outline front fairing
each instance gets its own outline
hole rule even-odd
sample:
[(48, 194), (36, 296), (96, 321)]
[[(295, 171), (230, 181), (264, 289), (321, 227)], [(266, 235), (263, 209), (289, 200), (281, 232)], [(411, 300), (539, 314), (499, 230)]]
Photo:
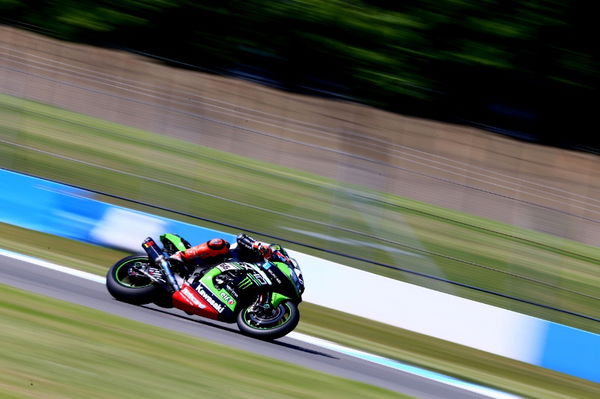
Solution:
[(199, 280), (191, 281), (191, 285), (196, 289), (202, 298), (216, 310), (219, 320), (229, 322), (233, 321), (240, 309), (251, 305), (262, 295), (274, 306), (286, 300), (299, 304), (304, 287), (301, 273), (298, 268), (290, 267), (284, 263), (266, 261), (257, 264), (242, 262), (226, 262), (213, 267), (204, 274)]
[(295, 302), (299, 303), (301, 300), (301, 296), (304, 291), (304, 283), (301, 271), (297, 264), (290, 264), (282, 262), (272, 262), (266, 261), (259, 266), (264, 270), (274, 283), (274, 291), (287, 296)]

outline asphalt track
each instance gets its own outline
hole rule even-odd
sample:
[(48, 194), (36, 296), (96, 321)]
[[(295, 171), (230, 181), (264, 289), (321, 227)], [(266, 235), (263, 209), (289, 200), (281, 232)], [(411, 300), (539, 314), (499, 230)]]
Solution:
[(0, 253), (0, 283), (5, 284), (58, 299), (68, 301), (144, 323), (173, 330), (210, 341), (259, 354), (330, 374), (362, 382), (420, 398), (433, 399), (456, 399), (485, 398), (489, 397), (381, 365), (287, 337), (273, 342), (265, 342), (240, 335), (237, 326), (194, 317), (189, 317), (178, 310), (164, 309), (152, 306), (136, 306), (116, 301), (108, 293), (103, 284), (41, 267), (24, 261), (8, 258)]

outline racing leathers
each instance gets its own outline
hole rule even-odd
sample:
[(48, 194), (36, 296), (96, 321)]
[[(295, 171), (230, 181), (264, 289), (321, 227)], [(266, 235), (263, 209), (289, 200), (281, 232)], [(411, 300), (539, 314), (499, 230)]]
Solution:
[(219, 238), (215, 238), (203, 243), (189, 248), (184, 251), (178, 251), (168, 259), (177, 261), (188, 266), (206, 266), (230, 259), (247, 262), (256, 262), (265, 259), (269, 259), (273, 257), (287, 259), (288, 256), (285, 250), (277, 244), (271, 244), (253, 239), (245, 234), (239, 234), (236, 238), (236, 243), (232, 246), (226, 240)]

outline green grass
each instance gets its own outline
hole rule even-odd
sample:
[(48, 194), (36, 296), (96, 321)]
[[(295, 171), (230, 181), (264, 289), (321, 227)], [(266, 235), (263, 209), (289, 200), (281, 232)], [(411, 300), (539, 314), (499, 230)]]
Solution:
[(0, 284), (0, 371), (0, 396), (5, 398), (181, 398), (216, 397), (243, 398), (396, 398), (406, 396), (365, 384), (336, 377), (251, 353), (234, 349), (160, 328), (146, 325), (73, 304), (43, 297)]
[[(597, 384), (545, 369), (394, 327), (304, 302), (300, 307), (301, 319), (297, 331), (359, 349), (477, 383), (516, 393), (531, 398), (549, 399), (554, 398), (594, 398), (600, 389)], [(0, 247), (28, 254), (104, 276), (108, 267), (125, 253), (7, 225), (0, 225)], [(48, 311), (45, 306), (35, 309), (36, 303), (53, 303), (36, 298), (31, 301), (32, 310), (23, 308), (23, 319), (30, 311), (42, 318)], [(32, 337), (24, 336), (21, 347), (36, 352), (37, 338), (31, 343), (26, 342)], [(136, 337), (137, 329), (129, 330), (129, 325), (117, 322), (122, 330)], [(74, 315), (64, 317), (71, 318), (75, 324), (87, 324), (87, 319)], [(15, 326), (11, 320), (0, 320), (4, 326)], [(3, 290), (0, 298), (4, 298), (10, 290)], [(180, 339), (176, 334), (173, 339), (179, 345)], [(99, 368), (99, 373), (111, 373), (110, 369), (103, 371)], [(2, 343), (2, 332), (0, 328), (0, 351)], [(5, 306), (0, 303), (0, 316)], [(0, 377), (0, 395), (3, 381)]]
[[(363, 188), (210, 149), (164, 136), (116, 124), (10, 96), (0, 95), (0, 166), (119, 195), (257, 231), (435, 276), (590, 316), (600, 319), (600, 249), (582, 244)], [(600, 323), (448, 284), (290, 244), (291, 248), (386, 276), (595, 332), (600, 332)], [(133, 207), (186, 221), (232, 232), (236, 231), (168, 213), (134, 205)], [(102, 200), (132, 207), (132, 204), (100, 196)]]

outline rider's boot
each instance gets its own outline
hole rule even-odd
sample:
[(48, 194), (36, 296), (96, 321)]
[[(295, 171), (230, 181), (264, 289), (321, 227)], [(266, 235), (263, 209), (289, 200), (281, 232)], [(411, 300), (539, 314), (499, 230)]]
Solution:
[(184, 274), (188, 276), (194, 272), (195, 266), (186, 260), (183, 256), (183, 251), (179, 251), (174, 254), (168, 257), (168, 259), (172, 266), (180, 271)]

